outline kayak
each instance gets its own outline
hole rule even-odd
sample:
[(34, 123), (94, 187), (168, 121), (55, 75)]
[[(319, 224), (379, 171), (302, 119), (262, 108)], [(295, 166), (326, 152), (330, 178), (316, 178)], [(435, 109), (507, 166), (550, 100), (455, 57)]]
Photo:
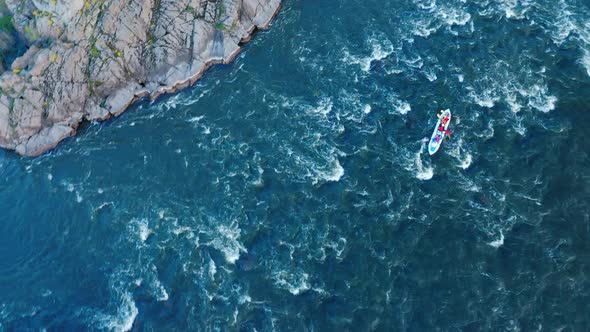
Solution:
[[(446, 132), (449, 126), (451, 118), (451, 113), (449, 109), (442, 111), (441, 115), (437, 122), (430, 140), (428, 146), (428, 151), (430, 155), (435, 154), (439, 149), (443, 142), (446, 135)], [(445, 118), (446, 120), (442, 132), (440, 129), (442, 122)]]

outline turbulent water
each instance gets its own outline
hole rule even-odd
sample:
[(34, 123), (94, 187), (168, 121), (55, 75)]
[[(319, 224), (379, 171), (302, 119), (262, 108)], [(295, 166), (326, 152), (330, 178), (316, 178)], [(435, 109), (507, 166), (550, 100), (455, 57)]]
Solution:
[[(270, 30), (258, 34), (232, 65), (213, 67), (195, 87), (153, 102), (143, 101), (119, 117), (104, 123), (91, 123), (52, 152), (33, 160), (5, 152), (0, 152), (0, 331), (77, 330), (328, 331), (332, 330), (457, 331), (586, 331), (590, 326), (590, 4), (585, 0), (423, 1), (341, 0), (287, 0)], [(452, 138), (431, 158), (424, 147), (441, 108), (450, 108), (456, 116), (451, 125)]]

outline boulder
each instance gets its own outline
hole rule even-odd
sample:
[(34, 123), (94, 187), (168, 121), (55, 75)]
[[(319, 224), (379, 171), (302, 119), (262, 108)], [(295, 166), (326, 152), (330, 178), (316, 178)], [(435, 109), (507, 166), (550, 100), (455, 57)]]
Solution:
[[(163, 93), (170, 93), (194, 83), (212, 64), (231, 61), (239, 51), (241, 43), (249, 39), (252, 32), (258, 28), (265, 28), (278, 10), (281, 0), (138, 0), (129, 2), (125, 0), (86, 1), (80, 0), (5, 0), (6, 5), (12, 14), (15, 29), (31, 46), (24, 54), (12, 62), (10, 70), (2, 72), (0, 79), (0, 146), (27, 156), (36, 156), (56, 146), (61, 140), (73, 134), (81, 121), (102, 120), (121, 113), (135, 100), (148, 96), (154, 98)], [(0, 33), (0, 47), (3, 38)]]

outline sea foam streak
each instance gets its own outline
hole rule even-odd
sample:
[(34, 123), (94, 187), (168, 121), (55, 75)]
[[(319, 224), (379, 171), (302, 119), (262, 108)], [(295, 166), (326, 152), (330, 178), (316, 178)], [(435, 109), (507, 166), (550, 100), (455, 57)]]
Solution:
[(590, 76), (590, 50), (584, 50), (584, 55), (582, 59), (581, 58), (581, 63), (585, 68), (587, 72), (588, 76)]

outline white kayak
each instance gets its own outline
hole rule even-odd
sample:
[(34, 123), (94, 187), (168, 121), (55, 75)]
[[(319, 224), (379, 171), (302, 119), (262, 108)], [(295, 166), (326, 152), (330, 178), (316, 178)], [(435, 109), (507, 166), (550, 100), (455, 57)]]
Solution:
[[(451, 121), (451, 113), (449, 109), (442, 111), (440, 118), (438, 120), (428, 145), (428, 151), (430, 155), (435, 154), (439, 149), (443, 142), (446, 135), (447, 130)], [(443, 130), (441, 131), (441, 125), (444, 119), (446, 119), (445, 123), (442, 127)]]

